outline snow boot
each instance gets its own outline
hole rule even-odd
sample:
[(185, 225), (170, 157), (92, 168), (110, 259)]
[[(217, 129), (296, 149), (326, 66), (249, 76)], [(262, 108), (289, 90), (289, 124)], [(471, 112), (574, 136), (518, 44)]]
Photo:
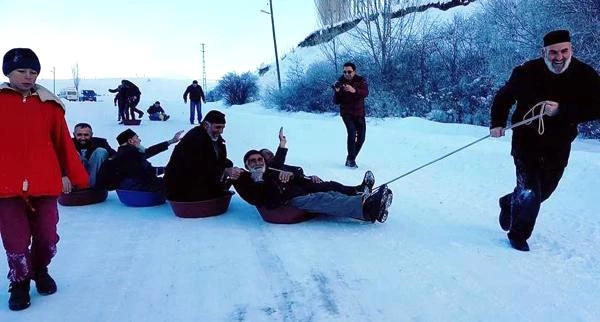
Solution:
[(499, 223), (501, 227), (504, 231), (509, 231), (511, 227), (512, 223), (511, 204), (511, 199), (512, 195), (510, 194), (499, 199), (500, 212), (499, 217)]
[(362, 182), (359, 186), (356, 187), (357, 194), (370, 194), (372, 191), (375, 181), (374, 174), (369, 170), (370, 171), (366, 171)]
[(382, 223), (386, 221), (388, 216), (388, 210), (391, 205), (393, 197), (393, 194), (391, 190), (387, 188), (387, 186), (386, 185), (383, 195), (381, 203), (382, 206), (378, 215), (377, 220), (378, 222)]
[(35, 272), (33, 279), (36, 285), (37, 291), (40, 295), (49, 295), (53, 294), (57, 291), (57, 287), (56, 283), (52, 277), (48, 274), (48, 270), (46, 267)]
[(376, 192), (369, 194), (363, 196), (363, 218), (367, 221), (373, 222), (378, 221), (383, 222), (387, 217), (387, 210), (386, 205), (389, 199), (390, 204), (391, 202), (390, 196), (391, 192), (386, 185), (382, 185)]
[(358, 168), (358, 167), (355, 161), (350, 159), (347, 159), (345, 165), (346, 167), (351, 168)]
[(509, 240), (511, 247), (517, 250), (521, 251), (526, 252), (530, 250), (529, 246), (526, 240), (510, 239), (509, 237)]
[(28, 279), (21, 282), (11, 282), (9, 289), (10, 294), (9, 303), (9, 309), (13, 311), (18, 311), (26, 309), (30, 306), (30, 297), (29, 293), (30, 287), (30, 280)]

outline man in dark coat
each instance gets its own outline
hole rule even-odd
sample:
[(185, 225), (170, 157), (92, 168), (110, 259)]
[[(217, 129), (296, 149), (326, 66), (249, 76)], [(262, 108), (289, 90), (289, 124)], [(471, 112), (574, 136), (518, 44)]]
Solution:
[(92, 126), (87, 123), (79, 123), (74, 127), (73, 136), (73, 142), (83, 164), (90, 178), (90, 186), (95, 187), (97, 175), (104, 161), (116, 154), (116, 152), (108, 143), (106, 139), (93, 136)]
[(222, 136), (226, 121), (224, 113), (214, 110), (207, 113), (201, 125), (194, 128), (185, 135), (172, 154), (165, 171), (165, 182), (168, 200), (177, 201), (198, 201), (211, 199), (223, 196), (231, 185), (229, 179), (237, 179), (242, 170), (234, 166), (227, 156), (225, 141)]
[(529, 61), (514, 69), (509, 80), (496, 94), (491, 110), (491, 120), (490, 133), (493, 138), (503, 136), (509, 112), (513, 104), (518, 103), (511, 119), (514, 124), (528, 117), (528, 112), (538, 103), (542, 103), (539, 113), (543, 113), (543, 131), (539, 131), (537, 121), (533, 124), (519, 126), (513, 130), (511, 153), (514, 159), (517, 181), (514, 191), (500, 198), (499, 202), (501, 210), (499, 219), (502, 229), (508, 232), (508, 236), (511, 246), (517, 250), (528, 251), (529, 247), (526, 241), (531, 236), (541, 203), (547, 199), (556, 188), (568, 162), (572, 142), (578, 134), (577, 127), (578, 123), (600, 118), (600, 77), (593, 68), (572, 56), (572, 47), (569, 32), (565, 30), (556, 30), (544, 35), (543, 57)]
[(117, 93), (114, 100), (116, 106), (118, 103), (120, 120), (135, 120), (135, 113), (137, 113), (139, 118), (143, 117), (144, 112), (136, 108), (140, 100), (141, 96), (141, 92), (137, 86), (128, 80), (122, 80), (120, 85), (115, 89), (109, 89), (109, 92), (113, 93)]
[(157, 101), (152, 105), (147, 109), (147, 110), (149, 117), (150, 120), (157, 121), (167, 121), (170, 117), (170, 116), (166, 114), (159, 101)]
[(368, 86), (365, 78), (356, 74), (356, 65), (350, 62), (343, 64), (343, 74), (333, 86), (334, 92), (334, 103), (340, 105), (340, 113), (347, 131), (347, 156), (345, 166), (352, 168), (357, 168), (355, 160), (359, 153), (365, 140), (366, 132), (366, 125), (364, 105), (364, 101), (369, 93)]
[(314, 191), (336, 191), (348, 195), (355, 195), (363, 193), (371, 193), (371, 190), (374, 184), (374, 177), (372, 171), (366, 171), (362, 184), (357, 186), (347, 186), (335, 181), (324, 181), (317, 175), (306, 176), (302, 167), (285, 164), (288, 149), (286, 148), (287, 141), (286, 137), (283, 133), (283, 128), (281, 128), (278, 135), (280, 143), (274, 155), (269, 149), (264, 148), (259, 151), (264, 160), (267, 168), (279, 170), (292, 173), (293, 176), (301, 180), (303, 185), (306, 185), (309, 190)]
[(187, 103), (188, 94), (189, 94), (190, 106), (190, 124), (194, 124), (195, 114), (197, 115), (198, 124), (202, 120), (201, 101), (205, 103), (205, 96), (202, 88), (195, 79), (192, 84), (187, 87), (183, 95), (184, 103)]
[(117, 140), (120, 145), (116, 154), (112, 160), (107, 162), (112, 162), (112, 168), (116, 171), (112, 175), (116, 176), (117, 184), (118, 189), (154, 192), (164, 192), (164, 186), (162, 178), (157, 177), (165, 172), (163, 167), (154, 167), (147, 159), (167, 150), (169, 145), (179, 142), (181, 138), (182, 131), (177, 132), (172, 139), (156, 144), (145, 149), (141, 144), (141, 140), (135, 132), (128, 128), (117, 136)]
[[(291, 172), (281, 171), (266, 167), (266, 163), (260, 152), (256, 150), (249, 150), (244, 157), (244, 165), (248, 171), (241, 174), (233, 183), (237, 192), (247, 202), (258, 207), (265, 207), (271, 209), (283, 206), (289, 206), (309, 212), (324, 214), (332, 216), (352, 218), (372, 222), (378, 221), (383, 222), (387, 219), (388, 209), (392, 201), (392, 192), (385, 185), (381, 187), (374, 193), (362, 194), (353, 189), (351, 193), (340, 192), (329, 182), (314, 183), (309, 179), (295, 175)], [(370, 187), (371, 189), (374, 182), (374, 177)]]

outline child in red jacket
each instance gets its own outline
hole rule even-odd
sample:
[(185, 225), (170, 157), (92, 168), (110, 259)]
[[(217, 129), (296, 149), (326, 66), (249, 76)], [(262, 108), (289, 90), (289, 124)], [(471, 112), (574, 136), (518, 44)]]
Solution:
[(57, 291), (56, 283), (48, 273), (47, 267), (56, 252), (58, 215), (57, 198), (61, 192), (69, 193), (73, 185), (79, 188), (88, 187), (88, 176), (79, 159), (71, 139), (64, 117), (65, 110), (61, 101), (49, 91), (35, 83), (40, 69), (40, 63), (35, 53), (29, 48), (13, 48), (4, 55), (2, 69), (10, 82), (0, 84), (0, 115), (6, 117), (0, 125), (0, 137), (4, 139), (0, 160), (0, 233), (7, 255), (9, 270), (10, 290), (9, 309), (14, 310), (22, 310), (30, 306), (30, 280), (34, 279), (38, 293), (48, 295)]

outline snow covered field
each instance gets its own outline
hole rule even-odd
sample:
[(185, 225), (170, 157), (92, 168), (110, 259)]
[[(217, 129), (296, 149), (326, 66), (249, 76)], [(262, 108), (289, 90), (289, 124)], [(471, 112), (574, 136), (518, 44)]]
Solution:
[[(235, 195), (227, 214), (207, 219), (181, 219), (174, 216), (168, 205), (149, 208), (125, 208), (112, 191), (105, 203), (83, 207), (60, 207), (60, 248), (49, 270), (58, 282), (59, 292), (44, 298), (32, 291), (32, 306), (23, 312), (10, 312), (7, 307), (8, 293), (0, 291), (0, 321), (115, 321), (539, 321), (600, 321), (598, 293), (600, 286), (600, 227), (598, 193), (600, 166), (600, 143), (576, 141), (569, 166), (556, 193), (543, 205), (530, 244), (532, 251), (526, 254), (511, 249), (497, 222), (499, 196), (513, 189), (514, 169), (509, 155), (510, 137), (483, 142), (391, 184), (395, 196), (387, 223), (379, 224), (324, 218), (289, 226), (266, 224), (252, 207)], [(357, 160), (359, 170), (345, 169), (345, 130), (338, 115), (292, 114), (269, 110), (258, 102), (243, 106), (224, 107), (219, 103), (208, 103), (202, 110), (218, 109), (227, 114), (226, 140), (230, 159), (240, 167), (243, 154), (250, 148), (277, 147), (277, 131), (282, 125), (289, 141), (288, 163), (305, 167), (305, 172), (349, 184), (359, 184), (365, 170), (371, 169), (380, 184), (487, 134), (488, 129), (469, 125), (439, 124), (420, 119), (368, 119), (366, 144)], [(153, 80), (154, 93), (142, 87), (142, 111), (158, 98), (172, 118), (167, 123), (145, 121), (135, 129), (146, 146), (168, 139), (179, 129), (190, 130), (187, 108), (180, 97), (187, 81), (167, 90)], [(71, 129), (76, 122), (91, 122), (96, 136), (105, 137), (116, 147), (116, 135), (125, 128), (116, 123), (117, 112), (109, 96), (102, 102), (67, 103), (67, 120)], [(151, 159), (154, 165), (165, 165), (173, 148)], [(6, 276), (8, 266), (1, 264), (0, 275)]]

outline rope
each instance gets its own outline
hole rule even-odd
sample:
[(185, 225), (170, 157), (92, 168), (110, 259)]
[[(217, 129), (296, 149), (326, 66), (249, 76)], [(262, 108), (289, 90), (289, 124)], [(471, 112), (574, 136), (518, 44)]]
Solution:
[[(525, 124), (527, 125), (531, 124), (534, 120), (539, 119), (538, 132), (541, 136), (544, 132), (544, 124), (543, 119), (545, 106), (545, 102), (539, 102), (532, 107), (524, 116), (523, 120), (508, 127), (504, 128), (505, 131), (512, 129)], [(472, 142), (466, 145), (444, 155), (436, 159), (418, 167), (395, 178), (374, 188), (373, 191), (376, 191), (383, 186), (394, 182), (417, 171), (441, 160), (445, 158), (469, 147), (492, 136), (489, 134)], [(539, 113), (536, 116), (535, 109), (541, 106)], [(529, 118), (525, 118), (530, 114), (534, 115)]]

